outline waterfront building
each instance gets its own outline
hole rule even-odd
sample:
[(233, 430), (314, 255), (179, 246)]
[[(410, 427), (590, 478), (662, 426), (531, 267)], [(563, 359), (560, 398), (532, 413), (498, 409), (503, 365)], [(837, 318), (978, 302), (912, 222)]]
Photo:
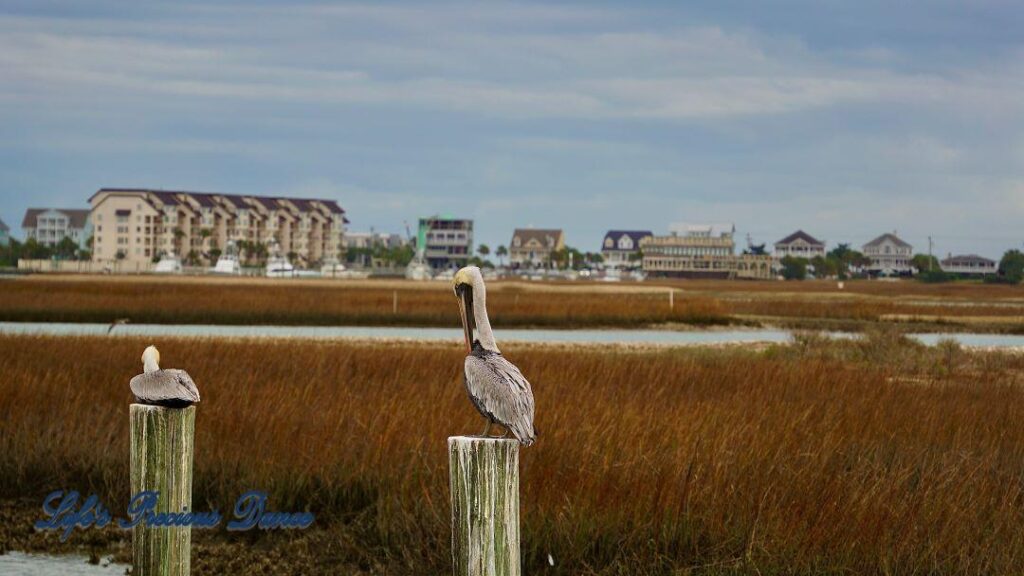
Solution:
[(523, 229), (515, 229), (509, 247), (509, 257), (512, 268), (534, 268), (546, 266), (551, 262), (551, 256), (553, 252), (563, 250), (565, 246), (565, 240), (563, 231), (559, 229), (540, 229), (527, 228)]
[(802, 258), (810, 260), (816, 257), (820, 257), (824, 258), (826, 254), (824, 241), (819, 240), (802, 230), (797, 231), (780, 240), (774, 244), (774, 256), (776, 260), (780, 260), (786, 257)]
[(89, 199), (92, 208), (91, 217), (94, 228), (93, 261), (153, 262), (163, 254), (172, 254), (190, 260), (216, 261), (212, 251), (223, 251), (230, 241), (237, 245), (244, 261), (247, 249), (252, 252), (276, 242), (284, 254), (292, 255), (303, 266), (312, 266), (325, 260), (339, 258), (344, 248), (343, 242), (347, 220), (344, 211), (335, 200), (260, 196), (128, 188), (102, 188)]
[(714, 225), (674, 225), (668, 235), (647, 237), (641, 243), (643, 271), (650, 277), (745, 279), (771, 279), (772, 257), (765, 255), (735, 254), (734, 228), (730, 226)]
[(395, 233), (371, 232), (358, 232), (346, 231), (344, 240), (346, 248), (351, 249), (363, 249), (375, 246), (381, 246), (388, 249), (402, 247), (409, 243), (407, 238)]
[(637, 259), (641, 253), (640, 246), (643, 239), (653, 236), (652, 231), (609, 230), (606, 234), (602, 243), (601, 253), (605, 266), (611, 268), (628, 268), (641, 267), (641, 262)]
[(962, 255), (955, 255), (950, 254), (944, 259), (940, 261), (940, 265), (943, 272), (961, 275), (985, 275), (997, 273), (998, 265), (996, 261), (974, 254)]
[[(423, 238), (422, 256), (428, 265), (435, 270), (457, 269), (467, 265), (473, 253), (473, 220), (436, 215), (419, 219), (419, 235), (417, 239)], [(420, 251), (419, 245), (416, 251)]]
[(26, 211), (22, 224), (22, 229), (26, 240), (33, 239), (38, 243), (45, 246), (54, 247), (66, 238), (70, 238), (80, 249), (85, 250), (89, 249), (89, 238), (92, 233), (92, 229), (89, 210), (83, 209), (49, 208), (31, 208)]
[(913, 250), (911, 245), (901, 239), (894, 232), (883, 234), (862, 246), (862, 253), (871, 260), (865, 271), (872, 275), (886, 276), (901, 275), (909, 275), (913, 273), (913, 268), (911, 262), (913, 255)]

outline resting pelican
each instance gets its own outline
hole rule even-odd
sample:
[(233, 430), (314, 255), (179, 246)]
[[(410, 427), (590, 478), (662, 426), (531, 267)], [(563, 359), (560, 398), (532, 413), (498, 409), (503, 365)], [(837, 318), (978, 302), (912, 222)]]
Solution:
[[(474, 265), (460, 269), (454, 276), (454, 292), (459, 300), (461, 319), (463, 324), (467, 354), (464, 367), (464, 383), (470, 399), (485, 419), (486, 425), (481, 436), (486, 437), (493, 423), (498, 423), (513, 434), (522, 445), (530, 446), (537, 436), (533, 423), (535, 410), (533, 393), (529, 383), (517, 367), (502, 356), (496, 344), (486, 310), (486, 295), (484, 281), (479, 268)], [(473, 338), (474, 326), (478, 332), (477, 340)]]
[(200, 396), (195, 384), (189, 375), (183, 370), (171, 369), (160, 369), (159, 364), (160, 355), (156, 347), (152, 345), (146, 348), (142, 356), (142, 361), (144, 365), (144, 373), (133, 377), (130, 382), (130, 387), (139, 403), (178, 408), (185, 407), (200, 401)]

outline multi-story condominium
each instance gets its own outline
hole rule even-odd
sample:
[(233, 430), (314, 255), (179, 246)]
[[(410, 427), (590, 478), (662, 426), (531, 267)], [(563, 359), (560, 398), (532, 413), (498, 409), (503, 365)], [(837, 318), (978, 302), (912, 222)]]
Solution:
[(473, 253), (473, 220), (439, 216), (420, 218), (419, 223), (421, 236), (424, 240), (423, 255), (428, 265), (435, 270), (458, 268), (465, 266)]
[(509, 257), (512, 268), (533, 268), (545, 266), (550, 263), (552, 253), (564, 249), (565, 245), (564, 232), (559, 229), (534, 229), (515, 229), (509, 247)]
[(641, 264), (638, 259), (641, 241), (645, 238), (653, 236), (652, 232), (645, 231), (610, 230), (606, 234), (602, 243), (601, 253), (605, 265), (610, 268), (626, 268), (639, 267)]
[(9, 227), (0, 219), (0, 246), (5, 246), (9, 244)]
[(772, 274), (771, 270), (772, 258), (766, 255), (735, 255), (734, 228), (710, 225), (684, 225), (672, 227), (669, 235), (648, 237), (641, 242), (643, 269), (648, 275), (656, 277), (769, 279)]
[(22, 227), (26, 240), (33, 239), (40, 244), (52, 247), (57, 245), (65, 238), (69, 238), (75, 242), (79, 248), (84, 250), (89, 248), (88, 243), (91, 233), (90, 210), (81, 209), (45, 208), (30, 208), (26, 212), (22, 223)]
[(974, 254), (954, 256), (950, 254), (947, 258), (940, 261), (940, 265), (943, 272), (962, 275), (979, 275), (996, 274), (998, 267), (997, 262)]
[(914, 270), (911, 263), (913, 255), (912, 246), (898, 237), (895, 233), (884, 233), (861, 247), (863, 254), (871, 260), (866, 270), (869, 274), (885, 276), (912, 274)]
[(296, 264), (309, 266), (341, 256), (346, 223), (345, 212), (334, 200), (294, 198), (122, 188), (102, 188), (90, 198), (94, 231), (93, 261), (123, 260), (139, 263), (151, 262), (166, 253), (209, 262), (215, 260), (211, 251), (222, 250), (231, 242), (236, 242), (245, 258), (245, 247), (276, 244), (282, 254), (288, 254)]
[(808, 260), (818, 257), (825, 257), (825, 242), (819, 240), (802, 230), (797, 231), (780, 240), (774, 244), (774, 255), (777, 260), (787, 257), (803, 258)]

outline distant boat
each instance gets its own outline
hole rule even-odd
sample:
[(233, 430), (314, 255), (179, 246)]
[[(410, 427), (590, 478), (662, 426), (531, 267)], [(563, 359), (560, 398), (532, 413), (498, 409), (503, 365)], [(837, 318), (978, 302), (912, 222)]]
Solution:
[(336, 259), (328, 259), (323, 262), (320, 271), (321, 276), (328, 277), (344, 277), (347, 268)]
[(430, 267), (423, 262), (415, 259), (410, 262), (405, 271), (405, 277), (408, 279), (421, 281), (431, 279), (432, 275)]
[(455, 270), (451, 269), (447, 269), (440, 272), (433, 277), (434, 280), (443, 281), (453, 281), (455, 274)]
[(237, 250), (233, 241), (230, 241), (225, 251), (218, 259), (215, 265), (209, 272), (213, 274), (226, 275), (241, 275), (241, 265), (237, 254)]
[(155, 266), (152, 272), (159, 274), (178, 274), (182, 273), (182, 267), (180, 259), (175, 255), (171, 253), (164, 253), (161, 258)]
[(269, 255), (265, 268), (265, 276), (273, 278), (277, 278), (294, 277), (298, 275), (295, 269), (285, 254), (282, 253), (279, 243), (275, 240), (271, 240), (269, 247)]
[(297, 275), (296, 271), (288, 259), (282, 255), (277, 255), (268, 258), (265, 270), (266, 276), (274, 278), (293, 277)]

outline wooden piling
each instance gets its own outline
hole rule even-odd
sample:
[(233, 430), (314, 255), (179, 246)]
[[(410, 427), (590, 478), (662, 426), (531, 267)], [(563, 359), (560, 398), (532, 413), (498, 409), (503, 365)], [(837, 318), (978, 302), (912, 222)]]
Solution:
[[(143, 491), (155, 491), (159, 493), (155, 511), (179, 513), (191, 509), (195, 407), (170, 408), (132, 403), (130, 407), (131, 451), (130, 483), (133, 496)], [(140, 524), (133, 527), (133, 576), (185, 576), (190, 574), (191, 527), (147, 527)]]
[(670, 289), (669, 292), (669, 298), (670, 310), (674, 310), (674, 290)]
[(448, 442), (452, 515), (452, 555), (455, 576), (519, 576), (521, 572), (519, 528), (519, 476), (518, 472), (519, 444), (513, 439), (466, 437), (449, 437)]
[(397, 314), (398, 310), (398, 294), (396, 289), (394, 292), (393, 290), (393, 314)]

